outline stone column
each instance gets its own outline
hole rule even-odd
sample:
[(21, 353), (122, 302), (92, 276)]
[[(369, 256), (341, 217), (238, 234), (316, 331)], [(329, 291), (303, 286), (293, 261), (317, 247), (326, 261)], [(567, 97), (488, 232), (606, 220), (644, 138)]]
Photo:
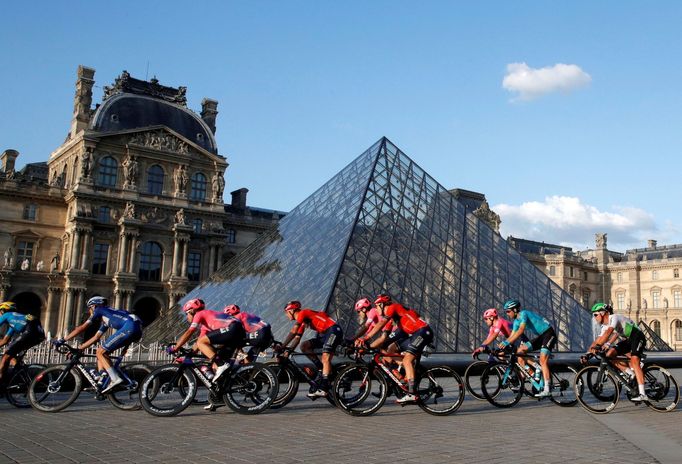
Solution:
[(138, 240), (136, 236), (132, 234), (131, 239), (128, 260), (127, 272), (131, 273), (135, 273), (134, 267), (136, 255), (137, 245)]
[(66, 332), (72, 330), (73, 320), (74, 289), (68, 288), (66, 291), (66, 301), (64, 311), (65, 316), (63, 325), (62, 330)]
[(84, 293), (83, 289), (77, 289), (74, 297), (75, 311), (74, 325), (79, 325), (83, 322), (81, 320), (83, 312), (83, 293)]
[(122, 231), (121, 236), (119, 243), (118, 268), (118, 272), (125, 272), (127, 245), (127, 235)]
[(213, 273), (215, 265), (215, 259), (216, 247), (212, 245), (210, 245), (209, 250), (208, 269), (208, 273), (209, 275)]
[(189, 245), (189, 241), (183, 241), (182, 246), (183, 244), (182, 253), (182, 268), (181, 277), (187, 277), (187, 265), (188, 257)]
[(124, 309), (129, 310), (132, 308), (132, 302), (133, 292), (127, 292), (126, 294), (125, 301), (126, 301)]
[(84, 232), (82, 248), (83, 248), (82, 255), (82, 259), (80, 269), (88, 270), (89, 266), (90, 255), (91, 245), (91, 233), (88, 231)]
[(74, 229), (73, 233), (71, 254), (70, 265), (70, 269), (79, 269), (80, 258), (81, 238), (81, 233), (78, 229)]
[(120, 290), (116, 290), (114, 294), (114, 308), (118, 309), (121, 307), (122, 299), (122, 291)]
[(180, 246), (180, 242), (178, 238), (176, 237), (174, 241), (173, 261), (172, 264), (172, 273), (171, 271), (172, 276), (177, 276), (178, 274), (178, 269), (179, 259), (180, 249), (179, 251)]

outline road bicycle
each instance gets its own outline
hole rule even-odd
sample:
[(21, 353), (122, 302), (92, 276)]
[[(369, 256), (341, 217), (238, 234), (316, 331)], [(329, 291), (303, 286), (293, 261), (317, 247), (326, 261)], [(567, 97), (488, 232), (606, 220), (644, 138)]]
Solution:
[(21, 352), (14, 358), (15, 362), (13, 366), (9, 368), (6, 375), (7, 381), (4, 387), (4, 395), (9, 403), (18, 408), (29, 408), (31, 406), (28, 400), (28, 393), (29, 387), (33, 379), (40, 371), (44, 370), (47, 366), (40, 364), (24, 364), (23, 359), (25, 352)]
[[(484, 351), (480, 352), (475, 355), (475, 361), (469, 364), (465, 370), (463, 377), (465, 383), (466, 389), (476, 400), (487, 401), (482, 391), (481, 384), (481, 375), (488, 366), (496, 361), (494, 354), (493, 355), (488, 347)], [(485, 360), (480, 358), (483, 355), (487, 356)]]
[[(502, 408), (508, 408), (517, 404), (524, 394), (528, 396), (534, 397), (544, 389), (544, 379), (539, 369), (532, 376), (527, 366), (530, 361), (539, 366), (539, 359), (536, 355), (511, 353), (504, 350), (494, 352), (489, 359), (489, 365), (481, 372), (480, 383), (483, 395), (492, 405)], [(576, 370), (570, 366), (563, 364), (556, 363), (551, 366), (550, 381), (550, 400), (557, 405), (567, 407), (574, 406), (577, 402), (573, 386)], [(526, 369), (520, 364), (519, 358), (526, 359)]]
[[(383, 361), (387, 358), (401, 358), (402, 354), (388, 354), (375, 350), (368, 350), (360, 348), (353, 351), (354, 362), (339, 371), (332, 388), (338, 407), (348, 414), (355, 416), (367, 416), (375, 413), (381, 408), (391, 393), (400, 398), (409, 392), (407, 385), (395, 370)], [(417, 358), (415, 369), (416, 374), (415, 383), (418, 399), (416, 404), (427, 413), (435, 415), (446, 415), (454, 413), (463, 403), (465, 389), (462, 379), (452, 368), (442, 365), (424, 368)]]
[[(95, 355), (86, 354), (81, 350), (64, 343), (59, 343), (56, 348), (58, 352), (67, 355), (68, 361), (65, 365), (48, 367), (37, 374), (30, 384), (28, 392), (28, 400), (32, 407), (43, 412), (57, 412), (63, 410), (75, 401), (84, 389), (91, 391), (95, 394), (95, 399), (101, 401), (106, 398), (116, 407), (123, 410), (135, 410), (140, 408), (138, 396), (139, 382), (152, 370), (148, 367), (141, 364), (122, 366), (123, 355), (112, 357), (113, 366), (123, 379), (123, 383), (107, 394), (103, 396), (102, 391), (107, 388), (111, 380), (109, 376), (103, 373), (100, 377), (94, 368), (89, 368), (83, 363), (83, 359), (96, 358)], [(84, 379), (87, 384), (84, 388)]]
[[(252, 363), (244, 365), (235, 364), (214, 383), (202, 370), (202, 366), (210, 366), (210, 362), (202, 355), (187, 349), (181, 348), (176, 351), (177, 356), (174, 363), (162, 366), (151, 372), (143, 381), (140, 390), (140, 401), (143, 408), (150, 414), (163, 417), (174, 416), (186, 409), (195, 399), (200, 381), (209, 393), (209, 400), (213, 405), (223, 401), (234, 411), (241, 414), (258, 414), (269, 408), (277, 395), (278, 389), (277, 375), (268, 366), (258, 363)], [(195, 363), (194, 358), (199, 358)]]
[[(577, 399), (584, 408), (593, 413), (604, 414), (613, 410), (618, 403), (621, 391), (624, 391), (629, 400), (639, 395), (636, 377), (631, 377), (614, 366), (613, 362), (629, 362), (629, 358), (625, 357), (607, 358), (604, 352), (600, 351), (595, 354), (590, 353), (584, 356), (585, 362), (594, 357), (599, 358), (599, 364), (586, 366), (577, 373), (575, 384), (575, 388)], [(676, 408), (680, 399), (679, 385), (669, 371), (657, 365), (650, 364), (643, 367), (645, 392), (648, 400), (643, 402), (650, 408), (659, 412), (669, 412)], [(643, 354), (642, 361), (647, 357)]]

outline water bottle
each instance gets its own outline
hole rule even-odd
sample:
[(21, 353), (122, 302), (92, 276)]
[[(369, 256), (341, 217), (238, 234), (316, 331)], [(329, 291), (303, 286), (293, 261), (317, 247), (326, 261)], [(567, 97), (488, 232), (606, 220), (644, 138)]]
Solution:
[(96, 382), (98, 382), (100, 379), (100, 372), (95, 368), (88, 368), (88, 371), (95, 381)]
[(200, 371), (205, 375), (208, 380), (212, 380), (215, 374), (214, 373), (209, 365), (203, 365), (200, 367)]

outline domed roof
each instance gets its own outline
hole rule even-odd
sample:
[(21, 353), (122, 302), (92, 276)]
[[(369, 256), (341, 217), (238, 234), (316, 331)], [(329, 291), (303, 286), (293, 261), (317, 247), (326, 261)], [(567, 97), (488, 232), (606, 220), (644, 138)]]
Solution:
[(126, 93), (121, 93), (110, 97), (100, 105), (90, 123), (90, 129), (100, 132), (116, 132), (124, 130), (163, 125), (173, 130), (210, 152), (217, 155), (217, 148), (214, 136), (205, 122), (197, 115), (188, 109), (176, 104), (148, 96)]

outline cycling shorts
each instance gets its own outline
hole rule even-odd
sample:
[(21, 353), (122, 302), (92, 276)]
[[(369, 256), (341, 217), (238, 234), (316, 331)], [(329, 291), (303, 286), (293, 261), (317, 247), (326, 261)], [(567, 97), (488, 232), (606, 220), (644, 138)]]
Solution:
[(642, 331), (638, 330), (633, 330), (629, 338), (626, 339), (619, 342), (613, 347), (620, 356), (629, 353), (633, 356), (641, 357), (646, 346), (646, 339)]
[(410, 353), (418, 357), (423, 351), (433, 340), (433, 331), (428, 325), (419, 329), (407, 338), (404, 339), (399, 343), (400, 351)]
[(323, 333), (318, 333), (316, 337), (310, 340), (310, 345), (312, 349), (321, 349), (323, 353), (333, 353), (338, 345), (343, 341), (343, 332), (340, 326), (337, 324), (332, 326)]
[(530, 349), (533, 351), (541, 350), (551, 353), (554, 349), (556, 347), (557, 341), (556, 333), (552, 327), (551, 327), (530, 342)]
[(246, 334), (245, 345), (253, 347), (249, 351), (250, 353), (258, 351), (263, 351), (269, 347), (272, 343), (274, 339), (272, 333), (270, 326), (266, 326), (261, 329)]
[(234, 323), (226, 327), (207, 332), (206, 336), (211, 344), (215, 347), (221, 346), (232, 349), (241, 348), (245, 342), (245, 331), (241, 323)]
[(36, 345), (40, 344), (46, 338), (42, 327), (37, 320), (27, 324), (23, 331), (13, 338), (7, 347), (5, 354), (11, 357), (16, 357), (20, 352), (25, 351)]
[(142, 324), (139, 319), (135, 320), (130, 319), (122, 327), (109, 337), (101, 346), (107, 352), (112, 352), (120, 348), (129, 346), (131, 343), (139, 341), (142, 335)]
[(397, 329), (390, 333), (390, 334), (386, 343), (387, 346), (391, 344), (391, 343), (395, 343), (399, 346), (405, 340), (411, 336), (399, 328), (397, 328)]

